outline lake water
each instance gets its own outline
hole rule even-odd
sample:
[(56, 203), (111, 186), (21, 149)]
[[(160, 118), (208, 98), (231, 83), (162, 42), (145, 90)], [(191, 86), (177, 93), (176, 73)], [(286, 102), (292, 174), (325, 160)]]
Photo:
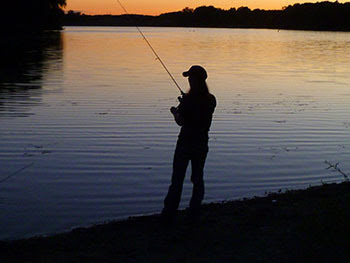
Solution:
[[(47, 33), (29, 45), (25, 40), (11, 51), (0, 81), (0, 239), (11, 239), (65, 231), (77, 226), (84, 226), (129, 216), (159, 212), (170, 181), (173, 153), (179, 130), (168, 109), (177, 103), (178, 90), (134, 27), (68, 27), (64, 31)], [(340, 182), (345, 179), (340, 173), (327, 168), (326, 160), (339, 164), (342, 171), (350, 173), (350, 106), (350, 33), (241, 29), (147, 28), (142, 29), (184, 91), (188, 88), (187, 80), (180, 75), (193, 64), (200, 64), (208, 70), (208, 85), (218, 101), (210, 134), (210, 149), (205, 168), (206, 195), (204, 202), (218, 201), (263, 195), (267, 192), (290, 189), (298, 189), (327, 182)], [(191, 194), (191, 182), (187, 176), (181, 206), (186, 208)]]

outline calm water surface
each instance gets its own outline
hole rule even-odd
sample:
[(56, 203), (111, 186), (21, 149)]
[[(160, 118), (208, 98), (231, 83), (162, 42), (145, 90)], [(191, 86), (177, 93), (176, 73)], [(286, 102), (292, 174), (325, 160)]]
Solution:
[[(19, 57), (20, 63), (10, 64), (0, 80), (0, 239), (22, 238), (38, 234), (48, 234), (132, 215), (159, 212), (170, 181), (173, 152), (179, 130), (168, 109), (177, 103), (178, 91), (164, 70), (134, 28), (84, 27), (68, 27), (64, 31), (46, 35), (35, 45), (27, 47)], [(149, 28), (142, 28), (181, 86), (186, 90), (188, 85), (181, 73), (193, 64), (202, 64), (209, 73), (208, 83), (218, 102), (210, 135), (210, 151), (205, 168), (206, 190), (205, 202), (263, 195), (270, 191), (301, 188), (345, 179), (339, 173), (326, 169), (325, 159), (337, 164), (345, 172), (350, 173), (350, 119), (350, 33), (233, 29)], [(181, 207), (186, 207), (191, 194), (189, 175), (186, 179)]]

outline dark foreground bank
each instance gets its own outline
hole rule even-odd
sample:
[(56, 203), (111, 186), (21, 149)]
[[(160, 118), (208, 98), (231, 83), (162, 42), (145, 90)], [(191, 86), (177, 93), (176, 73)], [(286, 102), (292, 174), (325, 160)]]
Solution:
[(88, 228), (75, 229), (71, 232), (50, 237), (42, 237), (16, 241), (8, 243), (0, 242), (0, 262), (154, 262), (332, 262), (350, 262), (350, 182), (339, 184), (332, 184), (313, 187), (303, 190), (291, 191), (281, 194), (271, 194), (266, 197), (227, 202), (218, 204), (209, 204), (204, 206), (200, 223), (194, 226), (186, 223), (185, 218), (186, 211), (181, 211), (175, 226), (168, 228), (160, 225), (158, 215), (131, 218), (125, 221), (113, 222)]

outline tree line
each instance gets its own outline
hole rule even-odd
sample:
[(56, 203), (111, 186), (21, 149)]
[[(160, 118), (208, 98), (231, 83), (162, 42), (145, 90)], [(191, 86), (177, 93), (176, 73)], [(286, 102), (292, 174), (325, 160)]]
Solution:
[(11, 0), (1, 4), (0, 15), (0, 20), (3, 26), (4, 30), (17, 31), (27, 31), (49, 29), (60, 29), (62, 24), (62, 20), (64, 16), (64, 12), (62, 8), (66, 6), (66, 0)]
[(102, 15), (92, 16), (70, 11), (64, 16), (64, 25), (101, 26), (165, 26), (188, 27), (214, 27), (237, 28), (263, 28), (286, 29), (315, 30), (331, 30), (350, 31), (350, 2), (344, 3), (324, 1), (324, 2), (297, 4), (287, 6), (280, 10), (266, 10), (256, 9), (252, 10), (247, 7), (232, 8), (228, 10), (217, 8), (213, 6), (201, 6), (194, 9), (189, 8), (185, 8), (181, 11), (162, 14), (158, 16), (130, 15), (120, 15), (116, 16), (110, 15)]

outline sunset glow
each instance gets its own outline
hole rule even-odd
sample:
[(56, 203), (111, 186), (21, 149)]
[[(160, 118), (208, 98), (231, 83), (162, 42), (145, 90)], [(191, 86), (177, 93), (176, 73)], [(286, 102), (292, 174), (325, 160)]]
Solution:
[[(163, 13), (182, 10), (185, 7), (195, 8), (204, 5), (212, 5), (218, 8), (228, 9), (232, 7), (248, 6), (251, 9), (280, 9), (284, 6), (291, 5), (295, 3), (314, 2), (319, 2), (316, 0), (303, 1), (287, 0), (240, 0), (236, 1), (228, 0), (179, 0), (175, 1), (147, 0), (125, 0), (121, 1), (128, 11), (129, 13), (151, 15), (158, 15)], [(67, 5), (65, 9), (66, 11), (71, 10), (82, 12), (86, 14), (114, 14), (116, 15), (124, 13), (116, 0), (67, 0)], [(347, 1), (338, 1), (342, 3)]]

